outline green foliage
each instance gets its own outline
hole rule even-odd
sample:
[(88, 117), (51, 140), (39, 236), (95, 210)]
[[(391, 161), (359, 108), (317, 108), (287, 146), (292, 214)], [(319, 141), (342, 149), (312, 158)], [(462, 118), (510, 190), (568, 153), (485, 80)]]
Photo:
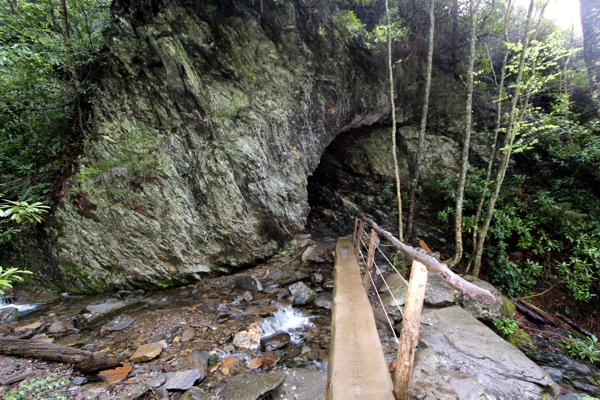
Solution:
[(23, 281), (22, 274), (31, 274), (31, 272), (29, 271), (20, 270), (16, 268), (10, 268), (5, 271), (1, 265), (0, 268), (0, 295), (4, 294), (4, 290), (11, 289), (12, 287), (12, 282), (16, 281), (21, 282)]
[(593, 362), (600, 361), (600, 344), (598, 341), (596, 336), (588, 337), (587, 336), (582, 339), (572, 336), (569, 332), (568, 339), (563, 342), (557, 343), (560, 348), (568, 354), (573, 357), (584, 360), (589, 360)]
[(493, 320), (494, 327), (499, 334), (505, 339), (509, 338), (515, 334), (519, 326), (518, 322), (511, 318), (503, 318), (501, 319), (497, 319)]
[(82, 112), (82, 96), (90, 94), (94, 87), (89, 78), (94, 77), (89, 67), (98, 61), (93, 54), (103, 43), (102, 32), (108, 21), (109, 0), (80, 0), (67, 2), (70, 31), (70, 40), (63, 36), (59, 3), (49, 0), (19, 2), (2, 0), (0, 15), (0, 120), (0, 166), (4, 173), (0, 175), (0, 185), (4, 186), (7, 194), (14, 198), (26, 198), (38, 201), (46, 197), (59, 176), (63, 175), (72, 160), (73, 148), (77, 144), (81, 126), (74, 129), (77, 114)]
[(58, 400), (66, 400), (69, 398), (66, 394), (66, 389), (72, 383), (67, 379), (62, 377), (54, 372), (52, 372), (38, 377), (32, 377), (20, 383), (18, 387), (10, 390), (4, 398), (6, 400), (15, 400), (34, 399), (32, 398), (43, 400), (49, 399)]
[[(16, 224), (29, 223), (39, 223), (43, 222), (43, 214), (47, 213), (48, 206), (46, 206), (39, 202), (30, 203), (25, 201), (15, 201), (3, 200), (0, 204), (0, 245), (4, 244), (11, 240), (13, 235), (21, 230), (16, 228)], [(0, 198), (4, 196), (1, 192), (0, 194)]]
[(378, 194), (378, 195), (381, 199), (388, 200), (394, 197), (395, 195), (392, 191), (392, 189), (394, 185), (393, 183), (389, 183), (384, 186), (384, 188)]

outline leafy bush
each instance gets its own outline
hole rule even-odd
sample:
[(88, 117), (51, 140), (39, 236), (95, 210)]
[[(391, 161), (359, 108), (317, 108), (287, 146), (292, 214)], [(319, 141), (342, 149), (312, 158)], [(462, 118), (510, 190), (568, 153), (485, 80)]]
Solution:
[(498, 319), (493, 320), (493, 325), (496, 330), (503, 338), (507, 339), (514, 335), (518, 329), (519, 325), (517, 321), (511, 318), (504, 318)]
[(582, 360), (600, 361), (600, 344), (598, 341), (596, 336), (588, 337), (586, 336), (583, 340), (575, 337), (573, 337), (569, 332), (567, 340), (561, 343), (557, 343), (558, 346), (569, 355)]
[(0, 265), (0, 295), (4, 295), (4, 290), (11, 289), (12, 287), (12, 282), (18, 281), (22, 283), (23, 279), (20, 275), (23, 274), (31, 274), (31, 272), (29, 271), (20, 270), (16, 268), (12, 268), (5, 270)]

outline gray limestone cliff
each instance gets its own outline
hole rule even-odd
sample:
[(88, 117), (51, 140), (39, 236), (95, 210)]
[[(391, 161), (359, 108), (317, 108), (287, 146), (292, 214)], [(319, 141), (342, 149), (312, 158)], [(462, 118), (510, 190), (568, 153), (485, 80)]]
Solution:
[[(103, 290), (108, 288), (171, 284), (199, 278), (204, 274), (247, 266), (273, 253), (279, 243), (290, 239), (305, 227), (308, 211), (307, 179), (316, 168), (325, 149), (339, 133), (390, 119), (385, 60), (368, 50), (345, 43), (331, 33), (321, 34), (307, 8), (293, 2), (265, 7), (262, 16), (258, 4), (234, 0), (214, 3), (167, 0), (151, 3), (117, 0), (113, 6), (114, 20), (106, 36), (105, 65), (93, 109), (94, 136), (89, 139), (72, 178), (65, 184), (62, 200), (46, 225), (45, 264), (26, 266), (39, 272), (40, 281), (52, 281), (63, 289)], [(396, 67), (397, 115), (400, 123), (414, 117), (420, 108), (418, 65), (410, 63)], [(457, 115), (461, 104), (445, 100), (433, 106), (432, 115)], [(457, 86), (445, 77), (432, 89), (451, 93)]]

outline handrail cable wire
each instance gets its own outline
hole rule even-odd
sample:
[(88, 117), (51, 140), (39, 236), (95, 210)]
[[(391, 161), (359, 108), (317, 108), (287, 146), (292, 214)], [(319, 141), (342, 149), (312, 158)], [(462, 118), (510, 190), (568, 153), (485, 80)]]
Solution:
[[(384, 277), (383, 278), (382, 272), (374, 259), (373, 264), (377, 270), (378, 273), (381, 277), (387, 289), (392, 297), (394, 301), (394, 305), (397, 307), (403, 317), (404, 314), (398, 301), (394, 295), (392, 291)], [(398, 271), (391, 263), (387, 257), (385, 258), (392, 267), (405, 283), (407, 286), (408, 284), (402, 275)], [(363, 234), (360, 238), (362, 246), (366, 249), (368, 249), (365, 242), (362, 239)], [(360, 254), (364, 264), (367, 264), (361, 251)], [(385, 309), (382, 303), (382, 307)]]
[[(382, 309), (389, 325), (392, 333), (396, 341), (397, 342), (398, 342), (398, 338), (396, 335), (393, 324), (390, 318), (385, 309), (385, 307), (381, 298), (377, 290), (375, 290), (375, 292), (382, 307)], [(374, 288), (375, 288), (375, 283), (369, 271), (365, 272), (369, 274), (369, 277)], [(360, 254), (363, 262), (365, 262), (364, 256), (361, 251)], [(399, 309), (402, 314), (402, 310), (398, 307)], [(396, 302), (396, 300), (394, 297), (394, 301)], [(388, 289), (389, 291), (389, 287), (388, 285)], [(386, 285), (387, 287), (387, 282)], [(392, 296), (393, 298), (393, 293)]]

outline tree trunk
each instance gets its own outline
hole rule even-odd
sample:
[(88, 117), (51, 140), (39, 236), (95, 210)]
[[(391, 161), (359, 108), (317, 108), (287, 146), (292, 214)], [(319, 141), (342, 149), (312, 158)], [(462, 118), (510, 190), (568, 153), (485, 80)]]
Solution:
[(420, 174), (420, 170), (422, 162), (428, 111), (429, 105), (429, 99), (431, 83), (432, 68), (433, 50), (435, 26), (435, 16), (434, 12), (435, 6), (435, 0), (430, 0), (429, 18), (430, 22), (428, 40), (428, 48), (426, 74), (425, 91), (422, 112), (415, 167), (414, 176), (410, 189), (407, 229), (407, 236), (411, 236), (413, 222), (416, 190), (418, 186)]
[(595, 107), (600, 118), (600, 0), (580, 0), (580, 10), (584, 41), (584, 58), (587, 69), (591, 92)]
[(61, 27), (64, 43), (68, 53), (68, 57), (69, 69), (73, 78), (75, 87), (78, 90), (80, 86), (80, 82), (79, 78), (75, 64), (75, 57), (70, 34), (70, 29), (68, 17), (68, 10), (66, 0), (60, 0)]
[[(508, 32), (508, 25), (510, 18), (512, 4), (512, 0), (508, 0), (506, 7), (507, 7), (504, 20), (504, 35), (505, 49), (501, 68), (500, 81), (496, 83), (498, 88), (497, 113), (496, 122), (494, 132), (494, 137), (490, 153), (486, 175), (486, 177), (474, 219), (473, 239), (473, 255), (475, 255), (477, 248), (477, 241), (479, 229), (479, 221), (491, 179), (492, 170), (496, 154), (497, 143), (502, 121), (502, 102), (504, 95), (504, 83), (506, 75), (506, 67), (508, 60), (508, 43), (509, 39)], [(470, 268), (471, 260), (466, 270), (467, 274)], [(492, 60), (490, 55), (490, 64), (493, 70)]]
[(467, 75), (467, 98), (465, 112), (465, 132), (461, 160), (461, 167), (455, 210), (455, 253), (453, 257), (447, 261), (449, 267), (453, 267), (461, 260), (463, 253), (462, 228), (462, 211), (464, 196), (464, 190), (466, 182), (472, 123), (472, 105), (474, 72), (474, 65), (476, 41), (477, 15), (479, 1), (471, 0), (470, 4), (471, 14), (469, 63)]
[(396, 184), (397, 208), (398, 210), (398, 235), (401, 241), (403, 239), (402, 207), (401, 191), (400, 186), (401, 182), (399, 172), (397, 152), (396, 141), (396, 123), (395, 112), (394, 89), (393, 69), (392, 52), (392, 39), (391, 31), (392, 27), (389, 10), (388, 0), (385, 1), (385, 6), (388, 29), (387, 30), (388, 35), (387, 39), (388, 51), (388, 67), (389, 71), (390, 99), (392, 123), (392, 148), (394, 169)]
[(522, 50), (519, 62), (518, 72), (515, 84), (515, 92), (512, 98), (508, 124), (506, 131), (505, 139), (503, 143), (503, 152), (500, 165), (498, 169), (494, 186), (494, 190), (490, 198), (486, 214), (486, 218), (478, 236), (474, 265), (473, 275), (478, 277), (480, 269), (483, 247), (489, 226), (493, 217), (496, 202), (504, 179), (511, 153), (511, 147), (516, 136), (515, 117), (517, 110), (517, 104), (520, 94), (526, 55), (529, 44), (529, 31), (534, 4), (534, 0), (531, 0), (528, 11), (525, 27)]

